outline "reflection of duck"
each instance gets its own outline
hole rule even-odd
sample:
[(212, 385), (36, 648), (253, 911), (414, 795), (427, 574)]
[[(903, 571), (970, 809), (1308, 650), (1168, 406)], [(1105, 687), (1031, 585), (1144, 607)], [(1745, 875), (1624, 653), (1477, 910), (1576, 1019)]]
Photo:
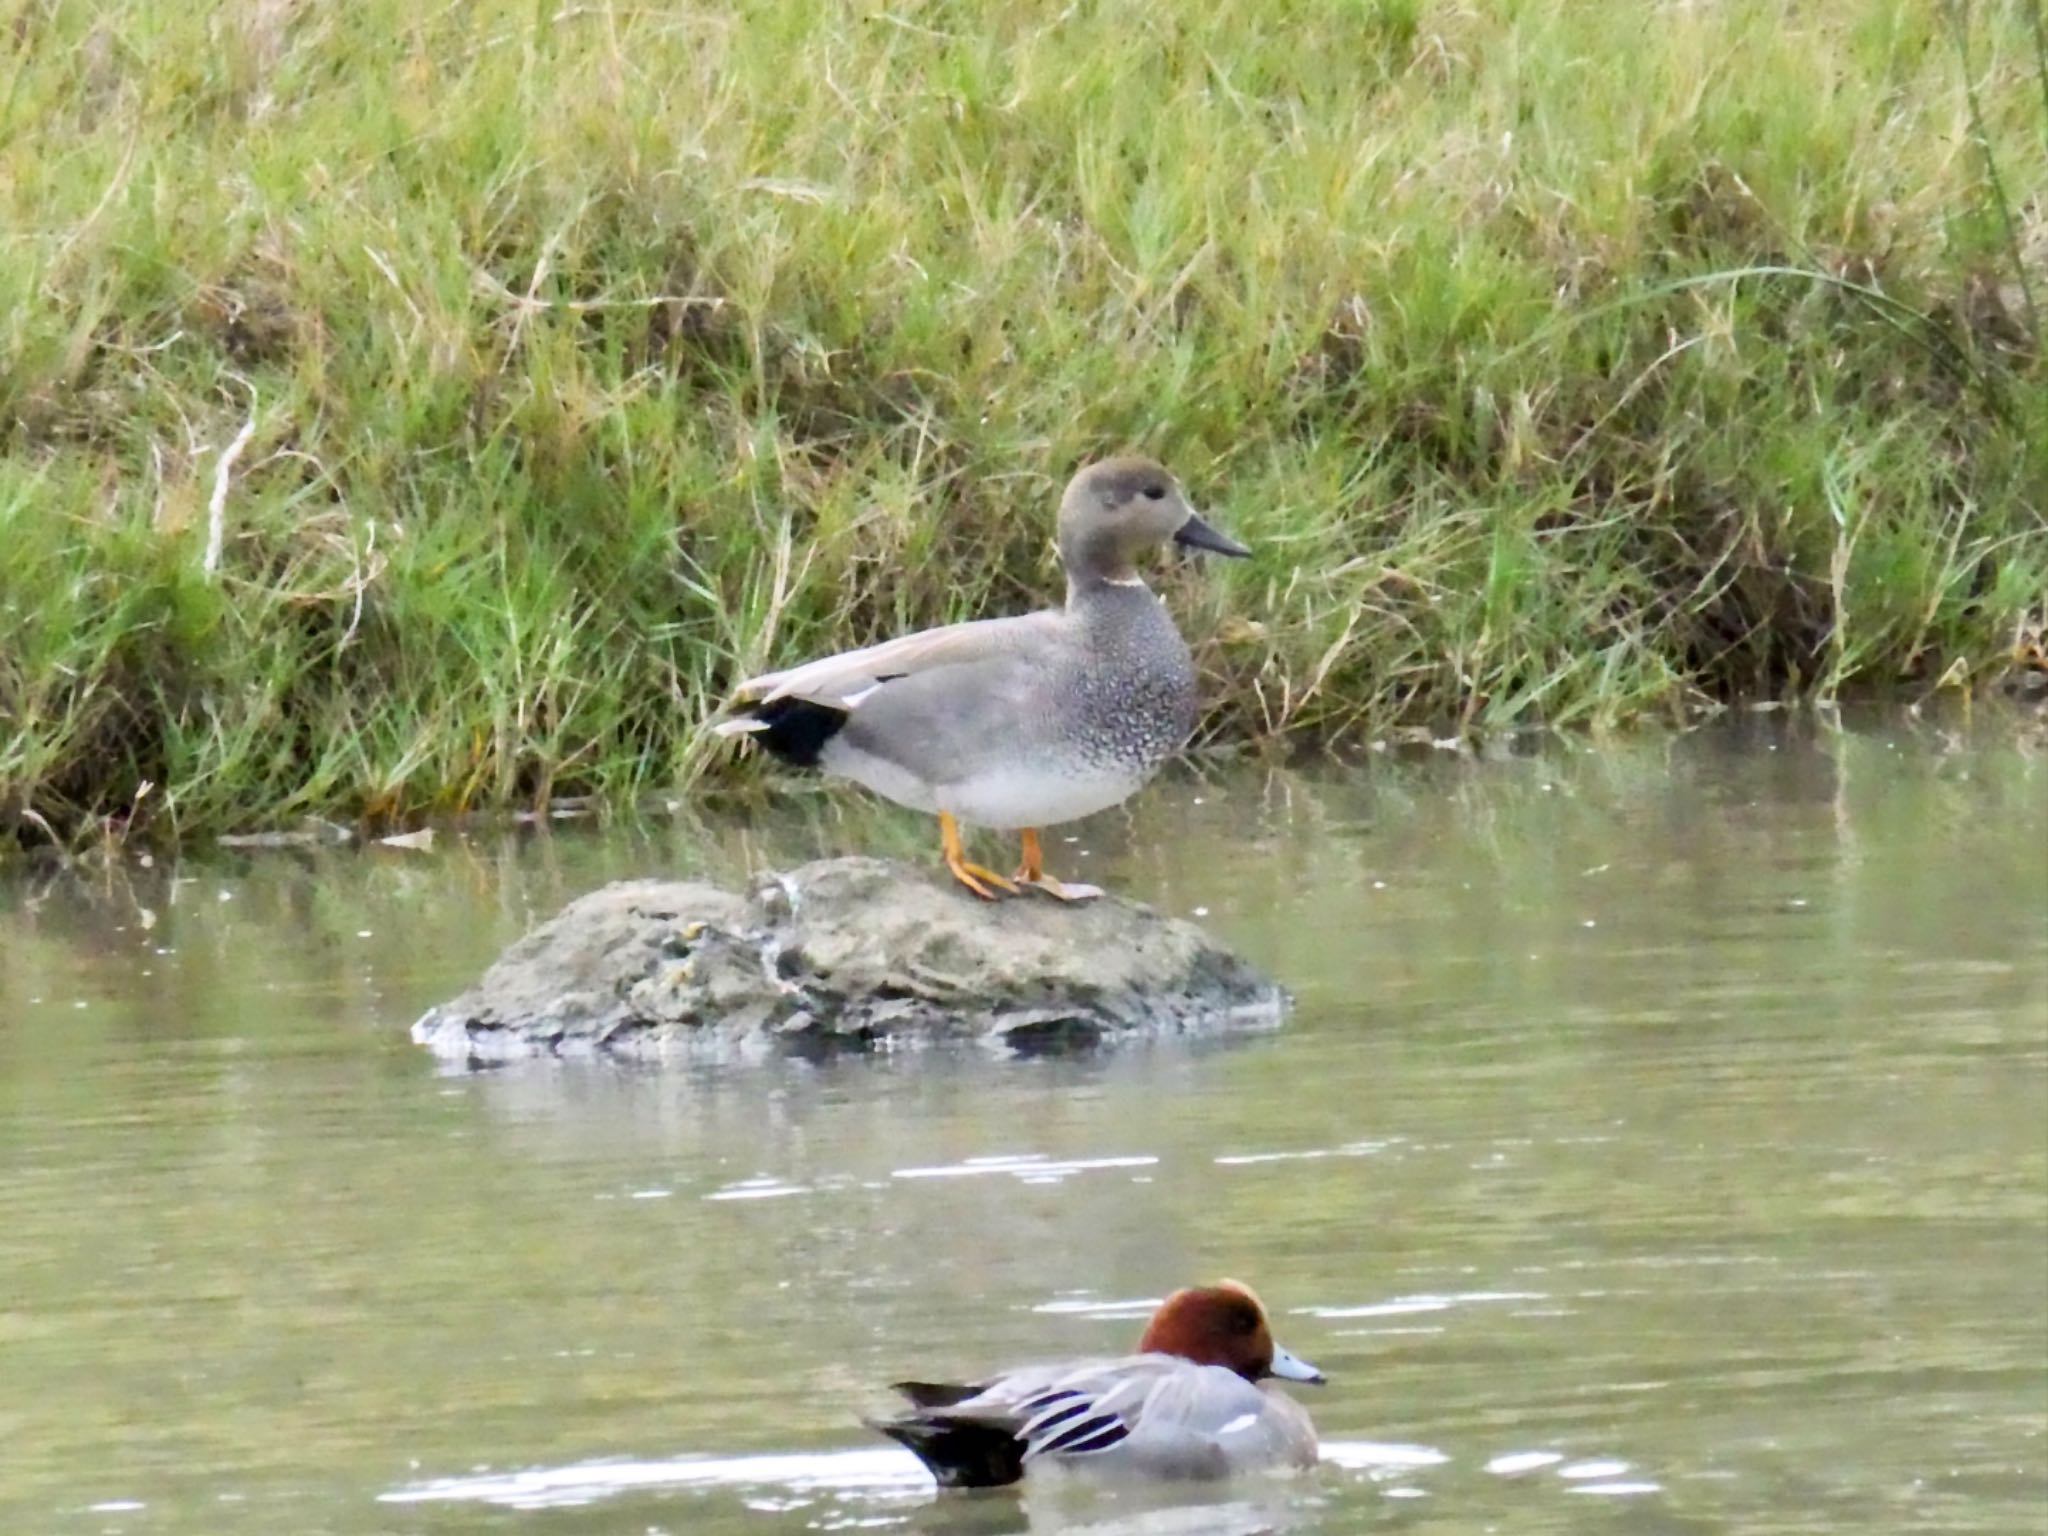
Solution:
[(1100, 893), (1044, 874), (1037, 828), (1086, 816), (1126, 799), (1184, 744), (1195, 719), (1195, 676), (1190, 654), (1167, 612), (1137, 574), (1136, 559), (1167, 540), (1236, 557), (1250, 553), (1195, 515), (1172, 476), (1150, 459), (1126, 456), (1089, 466), (1070, 481), (1059, 508), (1056, 545), (1069, 582), (1064, 608), (940, 627), (747, 680), (735, 690), (749, 710), (714, 727), (720, 735), (749, 735), (781, 760), (853, 780), (894, 802), (938, 815), (945, 864), (959, 882), (986, 900), (1017, 885), (964, 858), (959, 822), (1022, 831), (1022, 862), (1015, 881), (1067, 900)]
[(1215, 1478), (1240, 1473), (1308, 1468), (1317, 1461), (1317, 1438), (1307, 1413), (1291, 1399), (1262, 1384), (1270, 1377), (1320, 1384), (1323, 1374), (1275, 1344), (1263, 1307), (1249, 1288), (1227, 1280), (1214, 1286), (1177, 1291), (1158, 1308), (1131, 1356), (1030, 1367), (975, 1384), (903, 1382), (896, 1387), (915, 1407), (897, 1418), (870, 1423), (918, 1454), (942, 1487), (999, 1486), (1017, 1481), (1031, 1464), (1051, 1464), (1163, 1478)]
[(1283, 1536), (1287, 1532), (1330, 1529), (1328, 1510), (1321, 1499), (1303, 1498), (1286, 1484), (1127, 1482), (1113, 1485), (1095, 1481), (1086, 1486), (1034, 1490), (1030, 1501), (1002, 1498), (929, 1500), (896, 1516), (906, 1536)]

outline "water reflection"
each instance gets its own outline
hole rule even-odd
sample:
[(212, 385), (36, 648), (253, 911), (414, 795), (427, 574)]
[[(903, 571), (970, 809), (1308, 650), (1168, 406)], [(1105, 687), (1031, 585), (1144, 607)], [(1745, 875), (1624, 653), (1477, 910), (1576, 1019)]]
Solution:
[[(803, 797), (705, 822), (445, 835), (433, 850), (255, 851), (44, 872), (0, 885), (0, 1530), (209, 1536), (235, 1530), (747, 1533), (866, 1527), (927, 1532), (1282, 1530), (1325, 1536), (1423, 1521), (1467, 1531), (2009, 1531), (2038, 1525), (2048, 1458), (2048, 769), (2024, 735), (1957, 736), (1895, 721), (1843, 734), (1765, 726), (1617, 746), (1526, 742), (1512, 755), (1202, 770), (1085, 827), (1075, 847), (1108, 882), (1209, 923), (1295, 990), (1295, 1019), (1273, 1037), (1024, 1062), (967, 1054), (667, 1072), (575, 1065), (446, 1076), (406, 1040), (406, 1025), (564, 901), (610, 878), (659, 872), (727, 877), (828, 850), (927, 852), (921, 821), (849, 799)], [(1046, 1490), (998, 1499), (936, 1499), (903, 1452), (872, 1442), (857, 1420), (887, 1380), (1128, 1348), (1159, 1295), (1223, 1273), (1251, 1281), (1332, 1382), (1310, 1397), (1326, 1460), (1312, 1477), (1155, 1509)]]
[[(1322, 1493), (1346, 1476), (1385, 1486), (1388, 1496), (1401, 1497), (1403, 1478), (1447, 1462), (1443, 1453), (1424, 1446), (1335, 1441), (1324, 1448), (1324, 1472), (1314, 1477), (1263, 1480), (1229, 1487), (1182, 1486), (1168, 1489), (1108, 1486), (1076, 1478), (1038, 1480), (1029, 1489), (948, 1495), (933, 1501), (930, 1478), (915, 1458), (895, 1447), (726, 1457), (686, 1456), (655, 1462), (611, 1460), (437, 1479), (392, 1489), (378, 1496), (385, 1505), (481, 1504), (521, 1510), (579, 1507), (634, 1494), (725, 1489), (751, 1510), (832, 1507), (861, 1528), (970, 1529), (1088, 1532), (1143, 1532), (1293, 1529), (1314, 1516)], [(1587, 1463), (1558, 1470), (1563, 1478), (1607, 1476), (1604, 1465), (1626, 1471), (1625, 1463)], [(930, 1513), (913, 1517), (911, 1505), (932, 1507)], [(1654, 1491), (1654, 1485), (1629, 1485), (1628, 1491)]]
[(682, 1457), (659, 1462), (605, 1461), (436, 1480), (383, 1493), (379, 1502), (394, 1504), (469, 1501), (525, 1509), (581, 1505), (632, 1491), (708, 1487), (846, 1496), (923, 1495), (930, 1492), (931, 1479), (914, 1457), (897, 1449), (879, 1447), (867, 1450), (722, 1457)]

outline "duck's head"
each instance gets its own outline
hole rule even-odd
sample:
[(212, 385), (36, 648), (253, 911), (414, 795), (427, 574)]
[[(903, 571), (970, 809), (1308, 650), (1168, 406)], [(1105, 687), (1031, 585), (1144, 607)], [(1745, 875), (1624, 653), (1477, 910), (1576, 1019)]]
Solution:
[(1137, 559), (1152, 547), (1170, 541), (1241, 559), (1251, 551), (1217, 531), (1193, 511), (1175, 478), (1158, 463), (1143, 456), (1123, 456), (1098, 462), (1079, 471), (1067, 485), (1059, 511), (1056, 540), (1061, 560), (1071, 581), (1134, 581)]
[(1227, 1279), (1214, 1285), (1178, 1290), (1167, 1298), (1154, 1314), (1138, 1346), (1141, 1353), (1170, 1354), (1200, 1364), (1222, 1366), (1253, 1382), (1273, 1377), (1319, 1385), (1327, 1380), (1321, 1371), (1282, 1348), (1274, 1340), (1262, 1303), (1248, 1287)]

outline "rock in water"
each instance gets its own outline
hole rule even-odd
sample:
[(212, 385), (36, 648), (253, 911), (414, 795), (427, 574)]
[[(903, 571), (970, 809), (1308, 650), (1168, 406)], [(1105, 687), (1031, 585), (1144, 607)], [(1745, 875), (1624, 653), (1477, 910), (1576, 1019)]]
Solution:
[(1183, 1033), (1276, 1026), (1286, 1005), (1282, 991), (1194, 925), (1111, 895), (1073, 907), (1027, 893), (996, 904), (979, 903), (920, 869), (852, 856), (761, 877), (744, 896), (698, 882), (648, 880), (616, 883), (583, 897), (507, 950), (468, 993), (431, 1010), (413, 1026), (413, 1038), (448, 1060), (477, 1065), (536, 1055), (613, 1055), (639, 1059), (883, 1049), (962, 1041), (1039, 1050)]

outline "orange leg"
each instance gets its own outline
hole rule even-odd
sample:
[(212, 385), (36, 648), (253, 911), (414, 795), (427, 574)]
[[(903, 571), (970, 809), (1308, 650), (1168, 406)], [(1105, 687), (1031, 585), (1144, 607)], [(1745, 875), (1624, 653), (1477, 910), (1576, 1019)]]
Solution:
[(1063, 901), (1077, 902), (1092, 899), (1102, 894), (1101, 888), (1090, 885), (1064, 883), (1044, 873), (1042, 849), (1038, 829), (1026, 828), (1021, 831), (1022, 862), (1014, 878), (1019, 884), (1045, 893)]
[(1017, 887), (1008, 880), (982, 866), (969, 862), (965, 857), (957, 822), (950, 814), (943, 811), (939, 813), (943, 861), (954, 878), (981, 899), (994, 901), (997, 890), (1016, 895)]
[(1036, 883), (1044, 878), (1042, 849), (1038, 832), (1035, 828), (1026, 828), (1021, 831), (1021, 853), (1022, 861), (1015, 877), (1021, 883)]

